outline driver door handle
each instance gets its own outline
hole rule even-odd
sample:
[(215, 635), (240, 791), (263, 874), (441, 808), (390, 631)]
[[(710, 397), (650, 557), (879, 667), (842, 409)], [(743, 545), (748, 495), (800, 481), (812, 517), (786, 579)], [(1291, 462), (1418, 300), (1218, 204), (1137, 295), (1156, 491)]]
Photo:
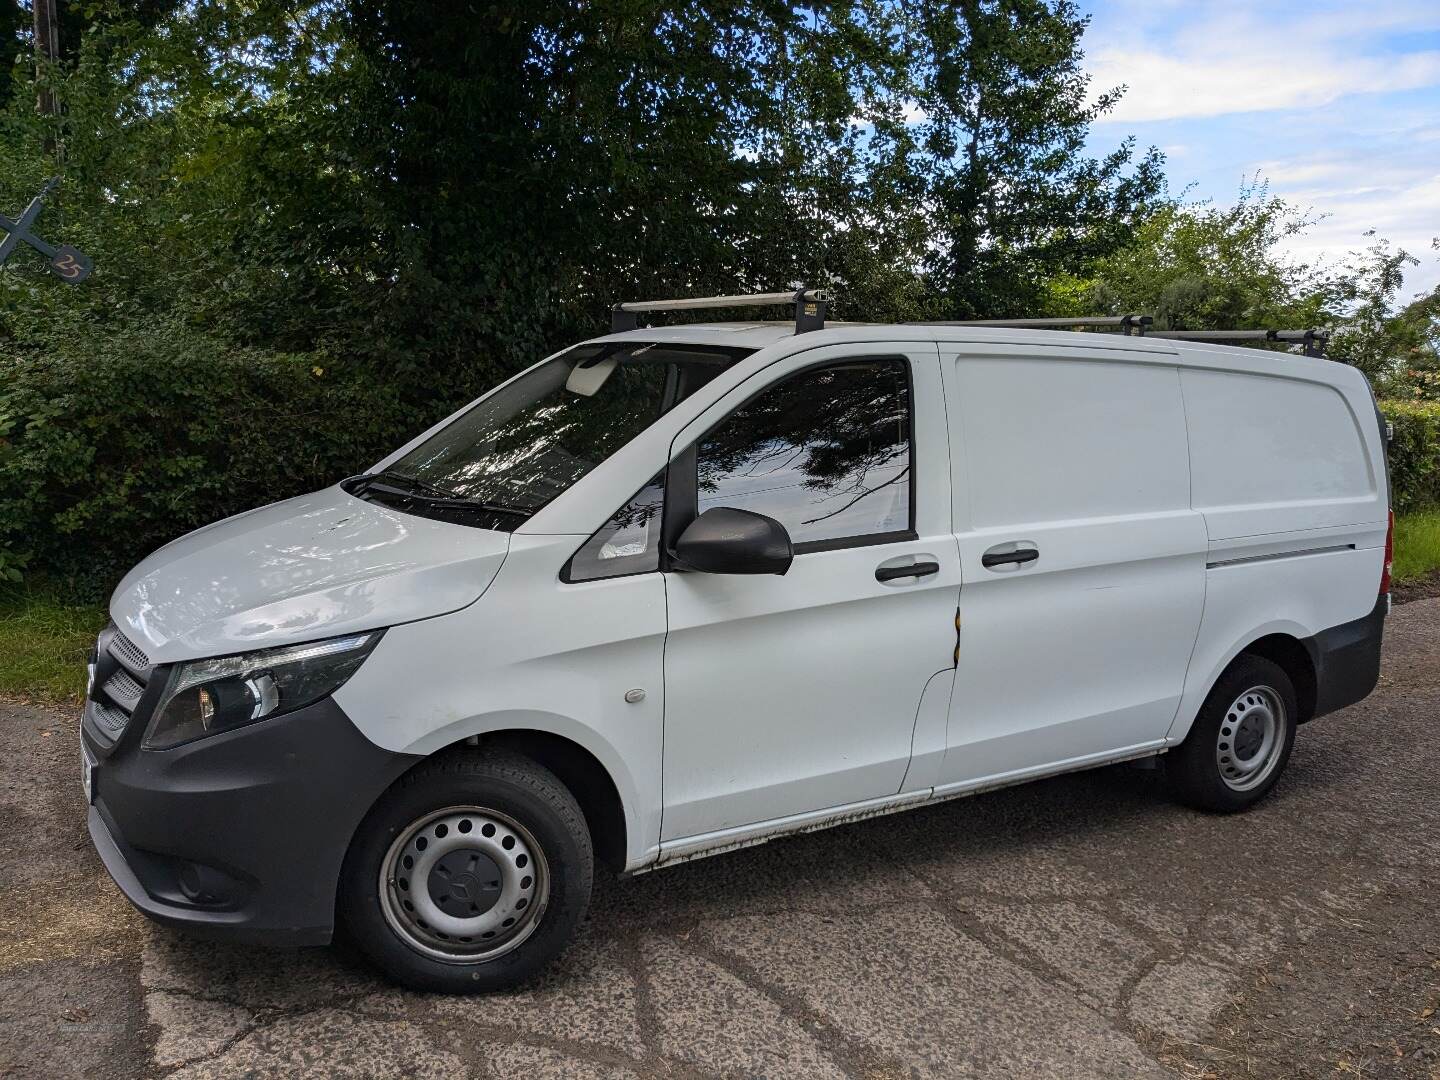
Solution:
[(882, 565), (875, 570), (876, 581), (885, 582), (910, 577), (918, 578), (936, 574), (941, 569), (937, 561), (918, 561), (913, 563), (901, 565)]

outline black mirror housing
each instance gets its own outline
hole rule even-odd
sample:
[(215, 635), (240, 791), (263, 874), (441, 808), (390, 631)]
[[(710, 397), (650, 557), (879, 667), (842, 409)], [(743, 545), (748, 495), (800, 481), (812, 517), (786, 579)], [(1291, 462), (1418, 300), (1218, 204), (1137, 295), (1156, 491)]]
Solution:
[(671, 554), (673, 563), (677, 569), (720, 574), (766, 574), (785, 575), (794, 558), (793, 544), (785, 527), (773, 518), (746, 510), (724, 507), (714, 507), (699, 515), (680, 535)]

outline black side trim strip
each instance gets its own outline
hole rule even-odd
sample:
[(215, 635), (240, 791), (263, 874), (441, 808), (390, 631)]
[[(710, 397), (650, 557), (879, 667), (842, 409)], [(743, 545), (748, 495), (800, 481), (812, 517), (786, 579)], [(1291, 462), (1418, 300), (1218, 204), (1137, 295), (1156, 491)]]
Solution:
[(1339, 545), (1291, 550), (1266, 554), (1233, 558), (1207, 562), (1206, 569), (1212, 569), (1228, 566), (1323, 554), (1336, 553), (1344, 551), (1355, 550), (1356, 545), (1352, 544)]

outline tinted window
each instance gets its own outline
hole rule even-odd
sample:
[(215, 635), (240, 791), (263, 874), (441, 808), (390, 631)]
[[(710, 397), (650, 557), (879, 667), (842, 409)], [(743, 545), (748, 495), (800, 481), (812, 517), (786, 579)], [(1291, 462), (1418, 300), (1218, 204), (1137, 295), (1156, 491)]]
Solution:
[(887, 360), (849, 363), (803, 372), (770, 389), (735, 412), (702, 440), (697, 449), (698, 511), (719, 505), (751, 510), (780, 520), (797, 544), (903, 532), (911, 528), (910, 403), (906, 363)]
[(407, 512), (455, 517), (459, 511), (477, 510), (481, 513), (460, 513), (456, 520), (511, 530), (567, 489), (654, 422), (664, 412), (752, 350), (625, 342), (577, 347), (530, 372), (487, 397), (389, 467), (387, 474), (393, 484), (411, 483), (404, 498), (382, 484), (361, 488), (355, 493), (391, 502)]
[(566, 575), (566, 581), (577, 582), (654, 571), (658, 570), (665, 474), (661, 473), (611, 517), (573, 556)]

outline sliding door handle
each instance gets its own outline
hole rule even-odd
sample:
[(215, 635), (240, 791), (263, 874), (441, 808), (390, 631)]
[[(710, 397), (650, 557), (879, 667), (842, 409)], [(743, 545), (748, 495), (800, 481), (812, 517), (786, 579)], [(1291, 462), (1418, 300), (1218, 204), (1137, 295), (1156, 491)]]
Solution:
[(928, 576), (938, 573), (940, 569), (938, 562), (932, 561), (918, 561), (910, 564), (894, 565), (882, 565), (875, 570), (875, 577), (877, 581), (884, 582), (911, 577), (916, 578)]
[(1012, 565), (1017, 566), (1027, 564), (1038, 559), (1039, 555), (1038, 549), (1031, 547), (1016, 547), (1010, 550), (991, 549), (982, 555), (982, 567), (993, 569), (1001, 566)]

